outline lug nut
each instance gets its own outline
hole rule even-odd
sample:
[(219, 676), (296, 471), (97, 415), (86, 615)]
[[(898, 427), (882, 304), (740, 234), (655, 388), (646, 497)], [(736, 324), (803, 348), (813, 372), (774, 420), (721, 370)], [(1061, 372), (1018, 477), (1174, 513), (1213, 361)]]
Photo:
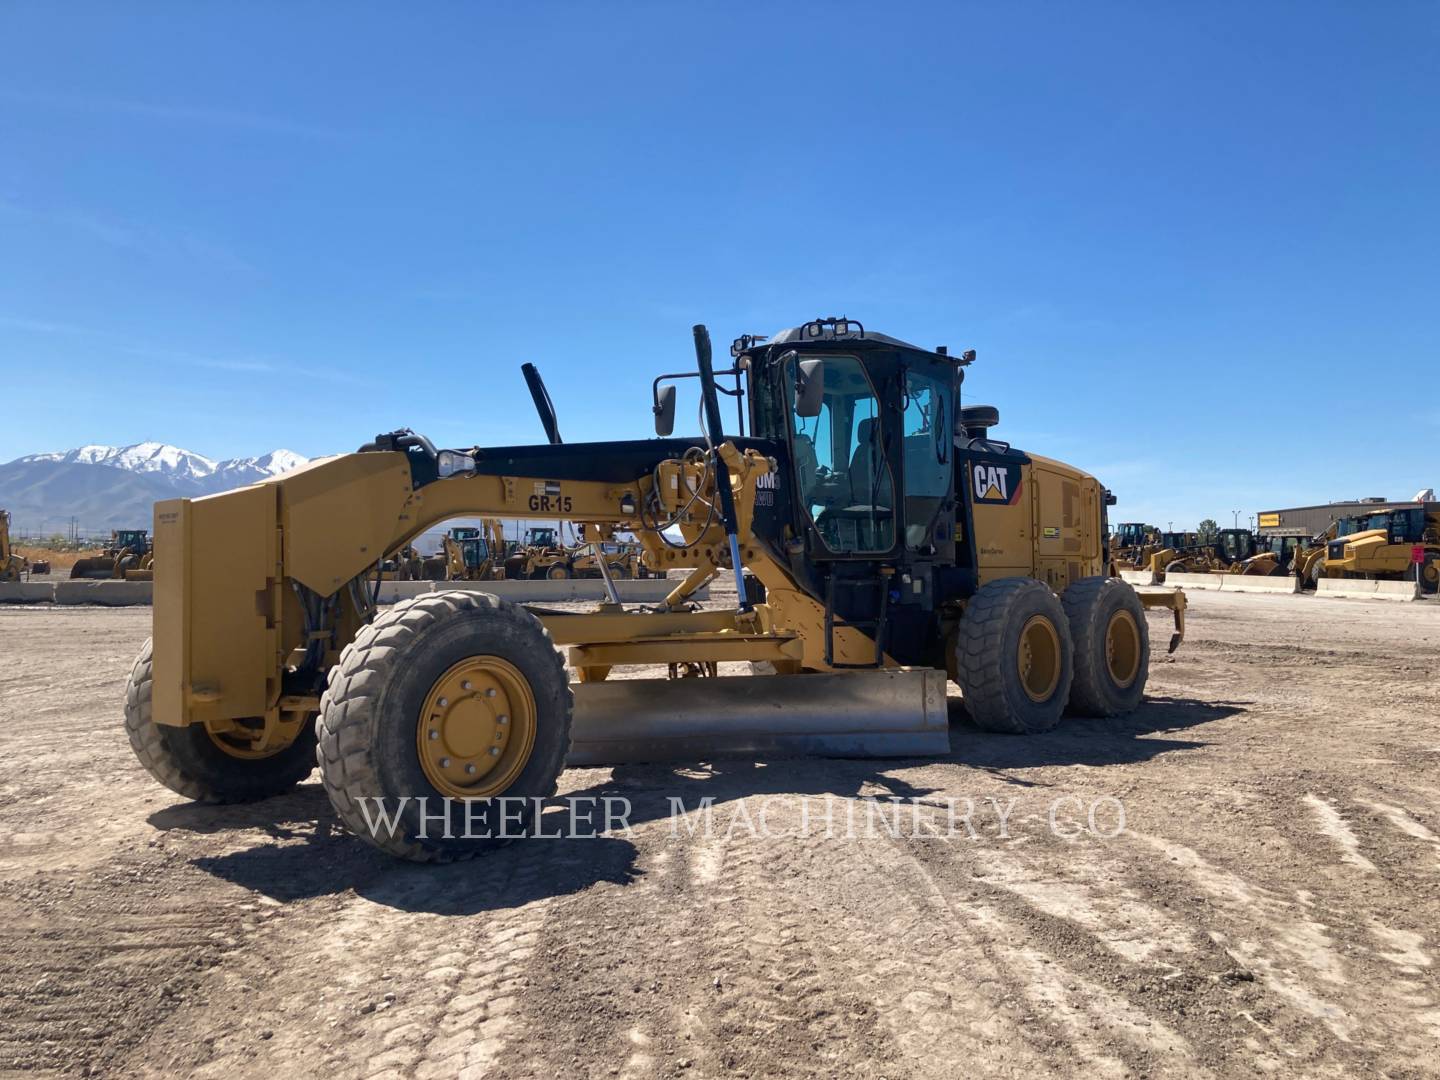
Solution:
[(438, 704), (439, 707), (444, 708), (448, 706), (448, 699), (443, 697), (439, 699)]
[(448, 757), (442, 757), (440, 760), (440, 765), (442, 768), (446, 768), (450, 767), (451, 763), (451, 759)]
[(504, 725), (508, 723), (508, 715), (502, 714), (497, 717), (497, 724)]
[(477, 768), (475, 764), (471, 763), (465, 766), (465, 772), (469, 775), (473, 775), (477, 772)]
[(428, 738), (431, 740), (436, 740), (439, 736), (438, 731), (434, 729), (430, 729), (428, 732)]
[(496, 689), (492, 687), (485, 690), (485, 696), (488, 698), (492, 698), (496, 696)]
[(500, 752), (500, 747), (491, 747), (490, 752), (491, 756), (498, 756)]
[(472, 689), (472, 684), (468, 681), (463, 681), (461, 685), (463, 690), (468, 691)]

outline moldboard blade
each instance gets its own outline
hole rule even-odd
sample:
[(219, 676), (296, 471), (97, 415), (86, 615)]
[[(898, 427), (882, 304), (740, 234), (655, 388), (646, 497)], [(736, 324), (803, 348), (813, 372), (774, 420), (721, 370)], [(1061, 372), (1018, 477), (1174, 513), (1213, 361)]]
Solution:
[(767, 675), (666, 680), (614, 680), (574, 684), (575, 703), (569, 763), (572, 767), (746, 756), (901, 757), (949, 754), (945, 672), (930, 669), (854, 671), (829, 674)]

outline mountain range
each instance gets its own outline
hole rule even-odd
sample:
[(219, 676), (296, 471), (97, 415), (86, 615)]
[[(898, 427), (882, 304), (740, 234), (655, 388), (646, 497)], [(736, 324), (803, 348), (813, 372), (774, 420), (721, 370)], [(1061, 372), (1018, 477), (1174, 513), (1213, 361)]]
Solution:
[(308, 463), (308, 458), (283, 448), (255, 457), (215, 460), (181, 448), (157, 442), (144, 442), (124, 447), (89, 445), (63, 452), (31, 454), (0, 465), (0, 507), (10, 511), (13, 529), (21, 534), (66, 533), (73, 518), (83, 534), (101, 534), (115, 528), (150, 528), (153, 502), (161, 499), (212, 494), (275, 476)]

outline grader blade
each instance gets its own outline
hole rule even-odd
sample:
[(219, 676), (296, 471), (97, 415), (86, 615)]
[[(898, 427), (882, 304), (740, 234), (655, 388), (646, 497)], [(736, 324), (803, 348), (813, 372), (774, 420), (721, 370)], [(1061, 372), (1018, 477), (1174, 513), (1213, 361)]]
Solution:
[(915, 669), (665, 680), (620, 679), (574, 684), (575, 703), (569, 766), (591, 766), (746, 756), (900, 757), (949, 754), (950, 748), (946, 702), (946, 674), (939, 670)]

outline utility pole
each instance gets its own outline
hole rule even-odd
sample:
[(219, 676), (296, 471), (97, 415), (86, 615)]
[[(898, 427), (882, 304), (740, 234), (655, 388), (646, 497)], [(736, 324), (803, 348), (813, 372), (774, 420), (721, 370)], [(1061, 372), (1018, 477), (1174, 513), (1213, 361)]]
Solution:
[(1238, 529), (1238, 514), (1241, 512), (1238, 510), (1232, 510), (1232, 526)]

